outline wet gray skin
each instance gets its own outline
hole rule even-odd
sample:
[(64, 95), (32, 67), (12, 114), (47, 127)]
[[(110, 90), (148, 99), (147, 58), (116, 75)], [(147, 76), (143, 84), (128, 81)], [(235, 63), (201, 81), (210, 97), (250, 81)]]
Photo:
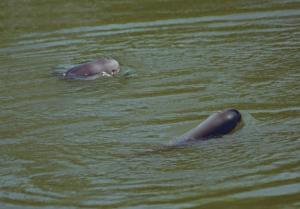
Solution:
[(83, 79), (90, 80), (95, 79), (102, 76), (113, 76), (117, 74), (120, 70), (120, 66), (118, 62), (114, 59), (108, 58), (101, 58), (94, 61), (89, 62), (81, 64), (70, 69), (66, 71), (63, 75), (64, 78), (69, 79)]
[(238, 110), (234, 109), (225, 109), (225, 110), (214, 113), (196, 127), (192, 129), (174, 141), (171, 142), (170, 145), (182, 145), (187, 144), (194, 143), (200, 140), (206, 140), (214, 137), (218, 137), (222, 136), (231, 132), (242, 122), (242, 118), (240, 113)]

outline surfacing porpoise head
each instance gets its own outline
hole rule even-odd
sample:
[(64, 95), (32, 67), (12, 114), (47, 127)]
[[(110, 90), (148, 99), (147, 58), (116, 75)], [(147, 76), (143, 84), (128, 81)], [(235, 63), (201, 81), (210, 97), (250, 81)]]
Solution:
[(225, 109), (225, 110), (217, 112), (211, 115), (207, 120), (207, 125), (208, 127), (211, 126), (211, 133), (206, 133), (209, 135), (214, 135), (218, 136), (220, 135), (224, 135), (231, 132), (239, 123), (241, 120), (241, 115), (239, 111), (235, 109)]
[(216, 137), (222, 136), (229, 133), (235, 129), (239, 124), (242, 120), (242, 117), (239, 111), (235, 109), (225, 109), (225, 110), (214, 113), (196, 127), (192, 129), (179, 138), (170, 144), (177, 145), (185, 144), (191, 142), (195, 142), (201, 140), (206, 140), (211, 138)]
[(89, 62), (81, 64), (70, 69), (65, 73), (63, 74), (64, 78), (76, 79), (77, 78), (89, 78), (94, 79), (101, 76), (113, 76), (117, 74), (120, 70), (120, 66), (118, 62), (114, 59), (110, 58), (101, 58), (94, 61)]

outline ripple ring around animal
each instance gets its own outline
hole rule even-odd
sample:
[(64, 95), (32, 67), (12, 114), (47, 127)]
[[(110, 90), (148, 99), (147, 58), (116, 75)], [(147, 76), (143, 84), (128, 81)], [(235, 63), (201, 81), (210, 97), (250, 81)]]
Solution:
[(101, 58), (94, 61), (84, 63), (74, 67), (68, 70), (63, 74), (63, 78), (68, 79), (74, 79), (93, 80), (102, 76), (108, 76), (110, 77), (116, 75), (120, 70), (120, 66), (118, 62), (114, 59), (110, 58)]
[(169, 145), (173, 146), (184, 145), (194, 143), (198, 141), (206, 140), (211, 138), (218, 137), (225, 135), (231, 132), (237, 128), (241, 126), (238, 125), (242, 124), (242, 118), (241, 114), (238, 110), (234, 109), (224, 109), (226, 110), (216, 112), (210, 116), (196, 127), (187, 132), (176, 140), (170, 142)]

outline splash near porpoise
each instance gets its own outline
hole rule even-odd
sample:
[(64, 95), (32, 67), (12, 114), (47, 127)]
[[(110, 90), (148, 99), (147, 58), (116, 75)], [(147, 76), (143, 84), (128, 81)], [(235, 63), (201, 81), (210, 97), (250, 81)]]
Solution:
[(211, 115), (205, 120), (202, 122), (196, 127), (187, 132), (183, 135), (180, 137), (169, 143), (170, 146), (175, 146), (186, 145), (195, 143), (199, 141), (207, 140), (213, 138), (220, 137), (229, 133), (236, 129), (240, 125), (242, 121), (242, 117), (240, 112), (238, 110), (234, 109), (224, 109), (226, 110), (216, 112)]
[(120, 67), (119, 63), (115, 59), (109, 58), (101, 58), (94, 61), (84, 63), (74, 67), (68, 70), (64, 73), (63, 74), (63, 78), (68, 79), (73, 79), (92, 80), (102, 76), (106, 76), (110, 77), (115, 75), (120, 72)]

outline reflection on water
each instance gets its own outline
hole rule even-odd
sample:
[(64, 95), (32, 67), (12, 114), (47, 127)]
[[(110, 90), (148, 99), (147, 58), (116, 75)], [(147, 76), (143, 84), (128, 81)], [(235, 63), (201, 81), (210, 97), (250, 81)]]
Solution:
[[(20, 6), (16, 1), (2, 1), (3, 15), (1, 19), (3, 32), (0, 36), (0, 101), (1, 107), (0, 146), (0, 205), (5, 208), (59, 207), (66, 208), (80, 207), (87, 208), (181, 208), (253, 208), (253, 203), (258, 208), (299, 208), (300, 182), (299, 140), (300, 110), (299, 81), (300, 6), (298, 1), (201, 1), (144, 1), (137, 4), (134, 0), (127, 1), (75, 2), (63, 1), (39, 2), (30, 0)], [(236, 133), (202, 143), (195, 146), (167, 150), (161, 149), (165, 144), (198, 124), (213, 112), (232, 106), (241, 110), (246, 125)], [(102, 56), (113, 57), (120, 61), (123, 72), (115, 78), (100, 78), (93, 81), (62, 81), (56, 74), (76, 64)]]

